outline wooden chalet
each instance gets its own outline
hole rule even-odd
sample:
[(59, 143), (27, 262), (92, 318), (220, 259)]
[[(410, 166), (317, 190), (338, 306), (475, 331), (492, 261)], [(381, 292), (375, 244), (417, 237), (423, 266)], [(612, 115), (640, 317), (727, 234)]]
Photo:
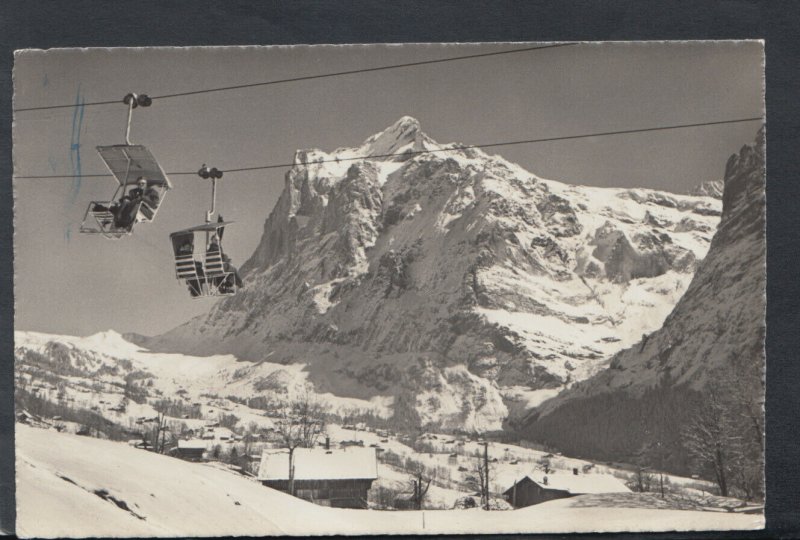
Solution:
[(526, 476), (516, 482), (503, 493), (505, 499), (515, 508), (519, 508), (542, 503), (551, 500), (586, 494), (631, 492), (629, 488), (619, 479), (609, 474), (578, 474), (575, 468), (572, 474), (564, 473), (553, 473), (545, 475)]
[(174, 450), (175, 457), (190, 461), (201, 461), (208, 446), (208, 442), (201, 439), (192, 439), (188, 440), (179, 440), (177, 446)]
[[(315, 448), (295, 448), (293, 457), (294, 477), (294, 496), (324, 506), (343, 508), (367, 508), (367, 497), (373, 481), (377, 479), (377, 456), (375, 448), (350, 447), (335, 449), (319, 447)], [(263, 451), (257, 479), (266, 486), (286, 493), (290, 493), (289, 468), (289, 454), (287, 449), (277, 450), (272, 449)]]

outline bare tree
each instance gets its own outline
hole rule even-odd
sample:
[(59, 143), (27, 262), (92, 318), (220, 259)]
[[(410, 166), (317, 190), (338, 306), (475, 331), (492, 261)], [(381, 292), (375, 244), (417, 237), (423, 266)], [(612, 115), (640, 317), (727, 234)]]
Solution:
[(722, 496), (728, 496), (733, 488), (740, 495), (749, 500), (763, 497), (763, 467), (764, 459), (763, 436), (763, 383), (759, 357), (735, 358), (727, 369), (714, 372), (703, 403), (683, 432), (685, 447), (698, 465), (712, 471)]
[(289, 493), (294, 495), (294, 452), (297, 447), (311, 448), (315, 445), (324, 428), (323, 411), (321, 404), (314, 399), (307, 387), (302, 395), (291, 401), (286, 402), (280, 410), (276, 425), (276, 430), (280, 438), (283, 447), (288, 450), (289, 458)]
[(689, 453), (700, 466), (709, 468), (712, 470), (721, 495), (728, 496), (729, 490), (729, 477), (734, 449), (738, 442), (736, 434), (721, 394), (718, 388), (711, 387), (708, 391), (704, 402), (683, 431), (684, 443)]
[(488, 509), (489, 501), (488, 476), (488, 462), (481, 457), (479, 457), (476, 461), (474, 469), (473, 468), (474, 475), (465, 478), (470, 488), (478, 491), (481, 501), (481, 505), (484, 509)]
[[(422, 504), (430, 486), (432, 480), (430, 478), (424, 479), (421, 472), (417, 472), (415, 480), (412, 480), (412, 484), (413, 492), (412, 499), (415, 509), (420, 510), (422, 509)], [(423, 483), (425, 484), (423, 488)]]
[(626, 484), (635, 492), (647, 492), (651, 491), (653, 480), (653, 475), (644, 467), (637, 467), (636, 471)]
[(159, 413), (155, 420), (150, 436), (150, 441), (147, 440), (146, 432), (142, 432), (142, 437), (145, 444), (150, 446), (153, 452), (159, 453), (163, 453), (166, 445), (166, 436), (167, 432), (170, 432), (164, 413)]

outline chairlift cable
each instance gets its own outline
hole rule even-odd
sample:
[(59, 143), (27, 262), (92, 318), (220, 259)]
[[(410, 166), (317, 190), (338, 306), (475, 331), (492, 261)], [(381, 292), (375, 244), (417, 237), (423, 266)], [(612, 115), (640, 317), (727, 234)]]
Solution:
[[(397, 154), (387, 154), (330, 159), (313, 162), (314, 163), (324, 163), (381, 159), (390, 157), (411, 156), (434, 153), (463, 150), (548, 142), (606, 136), (679, 129), (706, 126), (718, 125), (763, 120), (762, 116), (747, 118), (699, 123), (666, 126), (584, 134), (504, 142), (456, 146), (448, 148), (404, 152)], [(266, 169), (291, 167), (296, 164), (278, 164), (225, 170), (226, 173), (230, 173)]]
[[(477, 58), (564, 47), (579, 44), (573, 42), (569, 42), (485, 53), (476, 54), (421, 61), (336, 72), (243, 84), (151, 96), (151, 99), (165, 99), (216, 92), (235, 90), (256, 87), (349, 75), (426, 65)], [(119, 100), (109, 100), (77, 104), (65, 104), (45, 106), (18, 108), (12, 112), (24, 112), (38, 110), (68, 108), (81, 106), (85, 107), (103, 105), (117, 104)]]
[[(419, 155), (471, 149), (490, 148), (517, 145), (572, 140), (595, 137), (613, 136), (640, 133), (692, 128), (758, 121), (764, 121), (762, 116), (696, 123), (671, 125), (612, 131), (587, 133), (581, 134), (480, 144), (455, 146), (447, 148), (413, 151), (400, 153), (328, 159), (312, 162), (312, 164), (351, 161), (357, 161), (381, 159), (393, 157), (407, 157)], [(221, 170), (225, 173), (232, 173), (292, 167), (296, 165), (295, 163), (281, 163)], [(84, 175), (44, 175), (14, 176), (15, 179), (50, 179), (107, 177), (109, 174), (86, 174)], [(197, 175), (197, 171), (166, 172), (167, 176), (190, 175)]]
[[(160, 248), (156, 246), (152, 243), (143, 239), (140, 235), (131, 235), (133, 239), (140, 242), (144, 245), (150, 248), (155, 252), (162, 256), (166, 256), (167, 259), (171, 259), (173, 254), (164, 249)], [(159, 267), (161, 266), (161, 262), (157, 263), (150, 263), (154, 266)]]

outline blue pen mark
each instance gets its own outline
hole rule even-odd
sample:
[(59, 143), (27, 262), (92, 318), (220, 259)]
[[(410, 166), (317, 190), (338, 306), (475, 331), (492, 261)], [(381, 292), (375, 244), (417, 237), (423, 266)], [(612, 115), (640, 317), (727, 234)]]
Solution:
[(74, 204), (80, 191), (82, 170), (81, 163), (80, 143), (83, 124), (85, 99), (82, 97), (79, 85), (76, 97), (76, 106), (73, 110), (71, 139), (70, 148), (70, 160), (72, 167), (72, 172), (74, 176), (70, 204)]
[(47, 74), (45, 74), (43, 80), (43, 85), (44, 87), (48, 86), (49, 82), (49, 80)]
[[(83, 126), (84, 110), (85, 100), (81, 94), (79, 84), (76, 96), (75, 108), (73, 109), (71, 141), (70, 142), (70, 161), (72, 168), (73, 179), (71, 192), (68, 205), (70, 207), (76, 202), (81, 186), (82, 175), (81, 156), (80, 152), (81, 146), (81, 133)], [(72, 224), (68, 223), (65, 230), (64, 235), (65, 242), (69, 243), (71, 235), (71, 230)]]

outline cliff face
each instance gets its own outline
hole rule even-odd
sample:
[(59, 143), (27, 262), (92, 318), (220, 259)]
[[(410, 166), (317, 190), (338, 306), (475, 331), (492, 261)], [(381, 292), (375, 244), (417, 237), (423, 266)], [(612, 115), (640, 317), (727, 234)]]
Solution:
[[(698, 268), (688, 288), (660, 329), (645, 337), (637, 344), (618, 353), (610, 360), (608, 368), (534, 410), (519, 428), (529, 436), (558, 445), (574, 447), (579, 439), (589, 440), (588, 433), (598, 424), (617, 424), (629, 418), (624, 415), (610, 417), (608, 409), (598, 408), (599, 403), (627, 403), (629, 407), (641, 406), (645, 395), (652, 397), (654, 392), (671, 404), (669, 410), (653, 409), (636, 420), (637, 425), (650, 426), (650, 432), (670, 422), (673, 438), (680, 436), (675, 430), (688, 417), (693, 399), (700, 399), (711, 388), (721, 388), (721, 381), (733, 381), (740, 398), (754, 404), (763, 403), (763, 382), (766, 297), (765, 175), (764, 133), (761, 129), (754, 145), (744, 147), (729, 159), (725, 170), (722, 218), (707, 255)], [(638, 427), (628, 426), (627, 431), (631, 440), (628, 453), (639, 449), (642, 433), (635, 434)], [(587, 451), (599, 455), (610, 455), (609, 450), (601, 445)], [(680, 395), (689, 396), (685, 402), (675, 397)], [(577, 417), (581, 418), (580, 426), (574, 425)]]
[[(646, 190), (588, 188), (544, 180), (499, 157), (436, 142), (422, 132), (416, 119), (405, 117), (355, 148), (298, 151), (281, 197), (266, 222), (262, 239), (253, 256), (241, 267), (247, 288), (215, 305), (209, 313), (163, 335), (139, 341), (151, 349), (192, 353), (232, 353), (244, 359), (306, 364), (310, 379), (320, 391), (355, 397), (389, 396), (414, 420), (465, 429), (498, 429), (505, 417), (521, 412), (574, 381), (584, 379), (601, 368), (601, 361), (659, 327), (685, 289), (697, 265), (705, 255), (720, 212), (720, 202), (710, 197), (684, 196)], [(357, 156), (398, 155), (361, 161)]]

